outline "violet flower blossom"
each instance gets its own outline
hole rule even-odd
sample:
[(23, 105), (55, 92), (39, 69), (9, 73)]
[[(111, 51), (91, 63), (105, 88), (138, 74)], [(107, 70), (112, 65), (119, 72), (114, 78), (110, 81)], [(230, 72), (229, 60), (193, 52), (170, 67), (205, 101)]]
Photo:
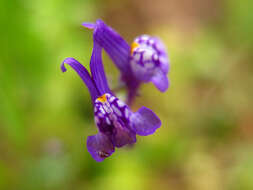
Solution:
[(138, 91), (140, 84), (143, 83), (152, 82), (156, 87), (156, 88), (162, 92), (164, 92), (168, 89), (169, 81), (167, 76), (169, 69), (169, 61), (165, 46), (163, 44), (158, 38), (146, 35), (142, 35), (136, 38), (130, 47), (126, 41), (114, 30), (110, 27), (106, 25), (103, 21), (99, 19), (94, 23), (83, 23), (82, 25), (87, 28), (94, 30), (93, 35), (94, 40), (106, 51), (117, 67), (121, 73), (121, 81), (126, 85), (128, 92), (127, 102), (131, 104)]
[(132, 144), (136, 142), (136, 134), (139, 135), (144, 136), (152, 134), (161, 126), (161, 121), (151, 110), (145, 107), (140, 108), (137, 112), (132, 112), (128, 106), (114, 95), (109, 88), (102, 63), (102, 47), (94, 41), (93, 50), (90, 63), (91, 76), (85, 67), (73, 58), (66, 58), (61, 65), (62, 72), (66, 72), (65, 64), (70, 65), (78, 74), (88, 88), (94, 108), (94, 119), (98, 129), (98, 133), (92, 136), (88, 136), (87, 141), (87, 147), (88, 151), (95, 160), (99, 162), (110, 156), (115, 151), (115, 147), (119, 148), (128, 144)]

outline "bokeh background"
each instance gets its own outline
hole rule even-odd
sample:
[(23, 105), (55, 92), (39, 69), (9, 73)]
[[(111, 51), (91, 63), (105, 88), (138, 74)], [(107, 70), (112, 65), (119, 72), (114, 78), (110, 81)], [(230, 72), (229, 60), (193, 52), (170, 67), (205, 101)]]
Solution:
[[(253, 190), (253, 104), (252, 100), (253, 94), (253, 53), (253, 0), (122, 0), (9, 0), (0, 0), (0, 19), (1, 23), (0, 40), (0, 190), (66, 190), (70, 189), (81, 190), (137, 190), (169, 189), (174, 190)], [(114, 28), (130, 43), (137, 36), (144, 33), (161, 37), (167, 47), (171, 62), (171, 70), (169, 76), (171, 83), (170, 89), (165, 93), (158, 92), (152, 84), (144, 84), (141, 89), (141, 96), (137, 98), (132, 109), (135, 110), (144, 105), (154, 110), (162, 120), (162, 126), (153, 136), (139, 137), (135, 146), (118, 149), (112, 156), (101, 163), (95, 162), (86, 150), (86, 136), (97, 133), (93, 118), (92, 107), (88, 91), (74, 71), (70, 69), (64, 75), (60, 70), (60, 65), (65, 57), (74, 57), (88, 67), (92, 49), (92, 32), (84, 29), (80, 24), (85, 21), (94, 21), (101, 17), (106, 23)], [(104, 53), (104, 61), (108, 78), (111, 82), (111, 88), (115, 87), (118, 80), (118, 74), (108, 56)], [(119, 97), (124, 94), (119, 91)]]

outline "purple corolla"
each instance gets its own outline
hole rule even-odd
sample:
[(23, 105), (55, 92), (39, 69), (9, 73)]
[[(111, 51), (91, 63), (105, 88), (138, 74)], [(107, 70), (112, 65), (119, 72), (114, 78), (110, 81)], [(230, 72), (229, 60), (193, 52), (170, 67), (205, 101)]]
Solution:
[(70, 65), (77, 73), (81, 78), (89, 90), (94, 108), (94, 119), (98, 129), (98, 133), (92, 136), (88, 136), (87, 141), (87, 147), (88, 151), (95, 160), (99, 162), (110, 156), (115, 151), (115, 147), (119, 148), (128, 144), (132, 144), (136, 142), (136, 134), (139, 135), (144, 136), (152, 134), (161, 126), (161, 121), (151, 110), (145, 107), (141, 107), (137, 112), (132, 112), (127, 104), (118, 99), (109, 89), (102, 62), (102, 48), (95, 40), (94, 43), (93, 50), (90, 62), (90, 67), (91, 75), (83, 65), (73, 58), (66, 58), (61, 65), (62, 72), (66, 72), (65, 64)]
[(108, 54), (121, 73), (121, 81), (126, 85), (128, 92), (127, 103), (132, 103), (140, 85), (142, 83), (152, 82), (161, 92), (165, 92), (169, 86), (169, 81), (167, 75), (169, 71), (169, 61), (165, 46), (163, 44), (158, 38), (146, 35), (142, 35), (134, 39), (134, 42), (130, 45), (114, 30), (110, 27), (106, 25), (103, 21), (99, 19), (94, 23), (83, 23), (82, 25), (87, 28), (94, 30), (93, 34), (93, 38)]

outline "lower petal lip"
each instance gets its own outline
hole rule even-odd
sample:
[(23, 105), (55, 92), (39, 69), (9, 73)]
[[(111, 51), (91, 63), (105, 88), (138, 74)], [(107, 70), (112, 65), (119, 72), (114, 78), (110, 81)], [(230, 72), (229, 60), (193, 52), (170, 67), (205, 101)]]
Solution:
[(106, 135), (100, 132), (96, 135), (92, 136), (88, 136), (87, 141), (87, 147), (88, 151), (95, 160), (99, 162), (103, 161), (106, 158), (112, 155), (112, 154), (115, 151), (114, 146), (111, 142), (110, 138)]
[(161, 122), (158, 116), (151, 110), (145, 107), (142, 107), (136, 112), (132, 114), (130, 120), (132, 129), (136, 132), (136, 134), (143, 136), (151, 135), (152, 134), (161, 126)]

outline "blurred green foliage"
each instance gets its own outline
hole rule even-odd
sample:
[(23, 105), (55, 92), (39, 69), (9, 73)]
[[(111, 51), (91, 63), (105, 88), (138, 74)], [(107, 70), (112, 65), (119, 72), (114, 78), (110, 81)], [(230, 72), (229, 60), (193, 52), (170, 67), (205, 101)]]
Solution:
[[(0, 189), (16, 190), (87, 189), (95, 190), (106, 189), (117, 190), (146, 189), (233, 190), (253, 190), (253, 158), (252, 145), (253, 129), (252, 90), (253, 78), (252, 56), (253, 44), (253, 1), (247, 0), (203, 1), (209, 5), (203, 8), (198, 0), (193, 1), (194, 5), (190, 13), (181, 8), (188, 2), (171, 0), (167, 1), (157, 0), (154, 5), (151, 1), (125, 0), (121, 2), (114, 0), (59, 1), (0, 0), (1, 42), (0, 57)], [(143, 85), (140, 96), (133, 107), (134, 111), (144, 105), (154, 110), (161, 118), (163, 125), (153, 136), (139, 137), (135, 146), (118, 149), (112, 156), (101, 163), (96, 163), (87, 152), (85, 143), (87, 136), (96, 133), (91, 104), (88, 91), (74, 72), (70, 70), (63, 75), (60, 70), (61, 61), (67, 57), (74, 57), (87, 66), (92, 51), (92, 33), (82, 28), (80, 24), (84, 21), (93, 21), (97, 18), (103, 18), (129, 40), (142, 33), (160, 36), (167, 46), (171, 61), (171, 70), (169, 76), (171, 80), (171, 88), (164, 94), (157, 91), (151, 84)], [(105, 54), (105, 67), (110, 81), (117, 81), (117, 72), (110, 68), (112, 64)], [(216, 14), (213, 18), (210, 9)]]

